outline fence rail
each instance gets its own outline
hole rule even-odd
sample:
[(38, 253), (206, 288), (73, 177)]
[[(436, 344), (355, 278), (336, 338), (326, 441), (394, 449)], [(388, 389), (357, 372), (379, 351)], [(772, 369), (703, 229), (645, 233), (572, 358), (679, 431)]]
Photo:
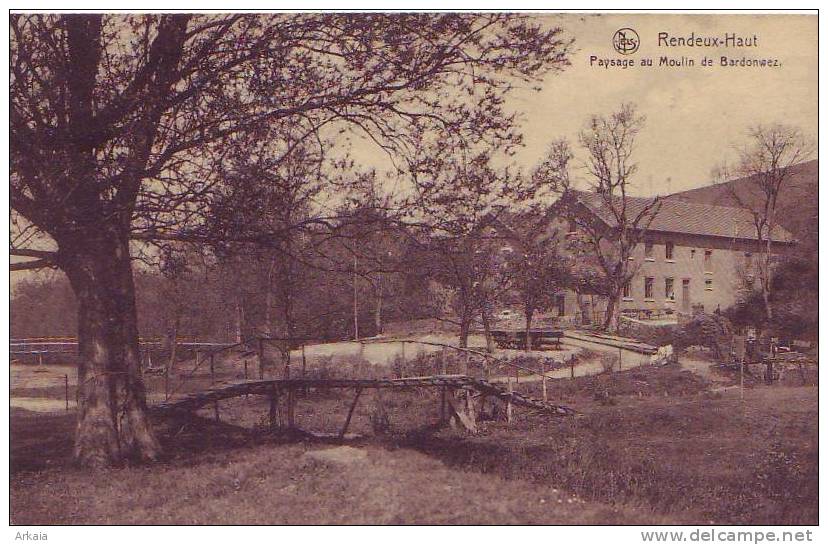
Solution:
[[(176, 368), (182, 361), (178, 359), (183, 353), (158, 352), (154, 349), (164, 344), (154, 340), (141, 340), (142, 353), (146, 356), (143, 367), (149, 385), (153, 384), (154, 391), (166, 401), (215, 386), (220, 381), (229, 377), (246, 381), (270, 379), (288, 380), (292, 378), (309, 379), (306, 348), (318, 345), (333, 344), (326, 340), (303, 337), (284, 337), (258, 336), (236, 343), (200, 341), (183, 341), (175, 344), (188, 352), (186, 360), (192, 364), (185, 369)], [(424, 340), (380, 338), (364, 338), (342, 343), (358, 343), (364, 346), (372, 345), (397, 344), (401, 348), (393, 361), (403, 363), (393, 370), (399, 378), (406, 378), (414, 369), (406, 355), (406, 346), (430, 347), (435, 357), (429, 368), (419, 367), (420, 372), (436, 375), (447, 374), (447, 353), (453, 354), (452, 364), (456, 372), (488, 381), (494, 372), (512, 388), (512, 380), (518, 385), (520, 373), (540, 376), (543, 382), (544, 401), (547, 400), (546, 390), (547, 372), (568, 365), (574, 367), (574, 360), (566, 361), (562, 358), (540, 358), (537, 367), (521, 364), (474, 348), (460, 347), (451, 344)], [(11, 344), (11, 354), (37, 357), (36, 363), (43, 364), (43, 357), (50, 354), (63, 355), (77, 351), (77, 341), (58, 340), (54, 338), (15, 338)], [(218, 360), (221, 356), (233, 351), (240, 352), (234, 364), (236, 368), (228, 375), (226, 363)], [(300, 351), (300, 361), (292, 361), (292, 352)], [(278, 349), (279, 357), (272, 354), (274, 344)]]

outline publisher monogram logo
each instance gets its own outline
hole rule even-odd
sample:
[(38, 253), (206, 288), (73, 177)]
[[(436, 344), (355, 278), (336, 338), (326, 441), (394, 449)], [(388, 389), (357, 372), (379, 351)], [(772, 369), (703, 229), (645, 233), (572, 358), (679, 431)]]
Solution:
[(640, 43), (640, 38), (636, 31), (630, 28), (621, 28), (614, 35), (612, 41), (614, 49), (619, 53), (625, 55), (630, 55), (634, 53), (638, 50)]

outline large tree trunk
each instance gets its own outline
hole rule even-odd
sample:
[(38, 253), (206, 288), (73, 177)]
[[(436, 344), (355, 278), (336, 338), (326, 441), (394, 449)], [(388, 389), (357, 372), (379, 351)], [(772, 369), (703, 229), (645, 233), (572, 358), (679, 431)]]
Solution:
[(160, 453), (160, 446), (151, 429), (146, 410), (146, 396), (141, 374), (138, 331), (133, 279), (127, 239), (101, 229), (97, 235), (87, 233), (76, 238), (76, 243), (61, 246), (63, 268), (69, 278), (78, 301), (79, 343), (78, 381), (79, 387), (79, 407), (74, 456), (78, 463), (85, 466), (100, 467), (118, 464), (128, 460), (143, 461), (156, 459)]
[(376, 283), (376, 299), (374, 312), (374, 316), (376, 335), (383, 335), (383, 330), (382, 312), (383, 304), (383, 288), (382, 277), (379, 276)]
[(488, 353), (494, 353), (494, 344), (491, 332), (491, 326), (488, 314), (485, 309), (481, 313), (481, 318), (484, 329), (484, 333), (486, 342), (486, 348)]
[(471, 325), (471, 316), (464, 312), (461, 316), (460, 321), (459, 344), (460, 348), (468, 348), (468, 339), (470, 331)]
[(771, 284), (771, 253), (770, 238), (768, 241), (763, 258), (761, 274), (761, 284), (763, 301), (766, 313), (766, 327), (770, 327), (773, 315), (773, 310), (770, 298)]
[(234, 336), (235, 334), (235, 343), (240, 344), (244, 341), (244, 336), (243, 332), (244, 328), (244, 312), (243, 305), (241, 300), (241, 296), (237, 296), (237, 298), (235, 306), (236, 308), (234, 325), (235, 327)]
[(586, 302), (582, 293), (576, 290), (576, 303), (580, 313), (580, 325), (588, 325), (591, 323), (590, 318), (590, 314), (587, 308)]
[(264, 336), (269, 337), (274, 337), (275, 328), (274, 324), (273, 297), (272, 289), (273, 281), (273, 276), (275, 265), (275, 258), (271, 257), (268, 264), (265, 280), (265, 305), (264, 328)]
[(525, 333), (526, 337), (525, 342), (525, 348), (527, 352), (532, 351), (532, 341), (530, 333), (531, 327), (534, 311), (534, 307), (530, 305), (527, 305), (524, 310), (525, 318)]
[(168, 374), (172, 372), (177, 359), (178, 333), (180, 325), (180, 315), (177, 313), (172, 326), (167, 333), (166, 343), (169, 356), (166, 370)]
[(140, 462), (156, 460), (161, 452), (161, 447), (152, 430), (147, 412), (146, 391), (142, 376), (134, 279), (132, 269), (128, 238), (124, 237), (116, 251), (118, 272), (117, 285), (118, 304), (121, 320), (121, 336), (119, 340), (123, 348), (122, 374), (115, 377), (118, 381), (117, 392), (122, 404), (117, 415), (122, 458)]
[(602, 329), (610, 333), (614, 334), (618, 332), (620, 315), (620, 293), (612, 293), (607, 298), (607, 305)]

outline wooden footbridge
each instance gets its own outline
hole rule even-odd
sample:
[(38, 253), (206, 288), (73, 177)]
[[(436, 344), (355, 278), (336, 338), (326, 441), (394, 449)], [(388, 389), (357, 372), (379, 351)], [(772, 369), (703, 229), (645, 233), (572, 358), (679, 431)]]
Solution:
[(435, 388), (441, 391), (441, 421), (456, 424), (470, 432), (477, 433), (477, 424), (486, 401), (493, 399), (505, 403), (507, 418), (511, 420), (512, 406), (523, 407), (555, 416), (571, 416), (577, 413), (570, 408), (535, 399), (511, 390), (511, 383), (505, 388), (482, 379), (463, 375), (435, 375), (394, 379), (318, 379), (288, 378), (269, 380), (241, 381), (219, 384), (208, 390), (190, 394), (174, 401), (168, 401), (155, 406), (154, 410), (164, 413), (191, 412), (213, 405), (216, 419), (219, 418), (218, 401), (249, 395), (265, 396), (269, 399), (271, 428), (277, 427), (277, 413), (283, 404), (289, 428), (295, 428), (294, 416), (297, 392), (311, 389), (353, 389), (355, 394), (339, 436), (344, 438), (362, 392), (366, 389), (421, 388)]

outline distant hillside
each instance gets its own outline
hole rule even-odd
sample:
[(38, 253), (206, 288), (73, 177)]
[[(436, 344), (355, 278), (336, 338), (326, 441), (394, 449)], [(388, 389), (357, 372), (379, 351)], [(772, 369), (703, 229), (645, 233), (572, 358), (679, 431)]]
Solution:
[[(797, 238), (802, 240), (816, 233), (818, 220), (818, 160), (813, 160), (792, 166), (793, 174), (780, 195), (780, 223)], [(741, 178), (726, 182), (702, 187), (669, 195), (667, 198), (699, 203), (727, 206), (740, 206), (732, 196), (733, 190), (744, 202), (751, 203), (760, 202), (750, 178)]]

